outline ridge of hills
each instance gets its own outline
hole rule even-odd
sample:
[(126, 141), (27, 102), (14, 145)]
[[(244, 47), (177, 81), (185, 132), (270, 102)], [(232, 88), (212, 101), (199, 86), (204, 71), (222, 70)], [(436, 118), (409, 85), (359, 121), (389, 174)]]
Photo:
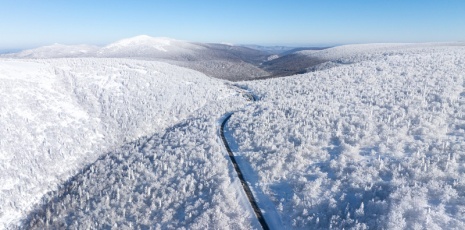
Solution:
[(56, 44), (25, 50), (19, 52), (0, 55), (0, 57), (13, 58), (41, 59), (62, 58), (86, 58), (90, 57), (105, 58), (125, 58), (162, 61), (171, 64), (196, 70), (212, 77), (234, 81), (249, 80), (296, 74), (302, 72), (302, 65), (312, 64), (313, 61), (307, 62), (297, 65), (290, 69), (283, 66), (289, 64), (285, 61), (294, 60), (294, 53), (303, 50), (314, 50), (323, 48), (302, 48), (254, 46), (240, 46), (225, 44), (190, 42), (163, 37), (152, 37), (145, 35), (140, 35), (130, 38), (122, 39), (102, 47), (82, 44), (80, 45), (70, 45)]

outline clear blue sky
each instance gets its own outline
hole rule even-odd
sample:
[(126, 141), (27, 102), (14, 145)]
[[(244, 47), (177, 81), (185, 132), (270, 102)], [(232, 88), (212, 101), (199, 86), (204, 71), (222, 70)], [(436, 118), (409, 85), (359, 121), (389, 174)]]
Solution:
[(313, 0), (294, 0), (288, 1), (266, 0), (153, 0), (149, 1), (131, 0), (0, 0), (0, 49), (17, 48), (26, 48), (55, 43), (72, 44), (94, 44), (103, 45), (117, 40), (142, 34), (167, 37), (184, 40), (203, 42), (226, 42), (238, 44), (331, 44), (381, 42), (424, 42), (447, 41), (465, 41), (465, 0)]

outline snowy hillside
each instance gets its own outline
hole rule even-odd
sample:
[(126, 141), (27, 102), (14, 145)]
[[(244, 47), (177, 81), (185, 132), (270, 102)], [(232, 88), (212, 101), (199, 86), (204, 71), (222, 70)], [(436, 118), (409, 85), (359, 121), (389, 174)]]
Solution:
[(318, 51), (310, 50), (299, 51), (294, 54), (305, 57), (308, 59), (313, 59), (324, 60), (323, 64), (316, 66), (311, 66), (307, 67), (307, 71), (313, 71), (336, 66), (368, 60), (372, 58), (378, 58), (387, 56), (398, 55), (407, 51), (414, 54), (428, 53), (432, 49), (443, 47), (458, 47), (465, 46), (465, 43), (421, 43), (417, 44), (413, 43), (412, 44), (404, 43), (381, 43), (377, 44), (367, 44), (347, 45), (339, 46)]
[(193, 229), (258, 229), (259, 226), (241, 190), (240, 183), (226, 156), (218, 136), (218, 120), (223, 113), (243, 107), (246, 103), (246, 98), (231, 96), (210, 103), (193, 113), (189, 118), (162, 132), (149, 137), (145, 137), (116, 149), (79, 174), (70, 182), (46, 199), (46, 206), (33, 214), (24, 225), (37, 229), (48, 227), (53, 229), (62, 228), (97, 229), (107, 228), (126, 229), (178, 229), (182, 228)]
[(371, 57), (375, 58), (381, 55), (387, 56), (397, 54), (399, 50), (419, 53), (424, 52), (428, 52), (426, 49), (434, 47), (447, 47), (464, 46), (465, 43), (425, 43), (419, 44), (385, 43), (380, 43), (378, 44), (368, 44), (346, 45), (329, 48), (313, 48), (309, 49), (301, 48), (282, 53), (278, 57), (272, 58), (261, 65), (262, 69), (268, 72), (271, 77), (279, 77), (305, 73), (334, 67), (336, 66), (358, 62), (370, 59)]
[(162, 63), (117, 59), (87, 59), (12, 60), (0, 59), (0, 180), (2, 185), (0, 192), (0, 228), (14, 223), (25, 216), (46, 192), (53, 190), (70, 176), (75, 174), (87, 164), (93, 162), (101, 155), (119, 148), (124, 144), (154, 133), (159, 133), (211, 103), (235, 96), (236, 92), (219, 81), (194, 71)]
[(70, 45), (54, 44), (49, 46), (45, 46), (33, 49), (21, 51), (17, 53), (13, 53), (4, 55), (4, 57), (21, 58), (57, 58), (78, 57), (91, 57), (96, 55), (97, 50), (100, 48), (96, 46), (84, 45)]
[(381, 47), (369, 45), (340, 47), (315, 55), (319, 57), (344, 58), (344, 62), (306, 74), (285, 78), (243, 83), (241, 87), (248, 88), (260, 97), (260, 101), (242, 111), (236, 112), (230, 119), (228, 127), (239, 149), (238, 153), (256, 174), (258, 188), (274, 203), (284, 226), (298, 229), (465, 229), (465, 47), (455, 44), (429, 44)]

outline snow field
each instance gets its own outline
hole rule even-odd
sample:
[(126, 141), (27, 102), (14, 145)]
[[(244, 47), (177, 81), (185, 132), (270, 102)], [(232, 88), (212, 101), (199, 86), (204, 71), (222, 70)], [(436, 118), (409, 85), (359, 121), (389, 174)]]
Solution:
[(228, 124), (243, 156), (258, 175), (260, 188), (274, 202), (284, 224), (297, 229), (381, 229), (465, 229), (465, 223), (465, 84), (465, 48), (461, 46), (436, 45), (430, 45), (395, 48), (369, 53), (344, 56), (345, 62), (312, 73), (291, 77), (252, 82), (240, 83), (255, 92), (262, 100), (233, 115)]

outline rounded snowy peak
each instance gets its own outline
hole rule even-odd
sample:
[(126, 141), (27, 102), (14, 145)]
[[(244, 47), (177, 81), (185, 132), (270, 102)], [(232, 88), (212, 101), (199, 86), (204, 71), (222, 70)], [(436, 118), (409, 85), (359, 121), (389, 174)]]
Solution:
[(135, 37), (124, 39), (108, 45), (104, 48), (107, 49), (114, 50), (130, 48), (141, 47), (150, 48), (161, 51), (166, 52), (168, 52), (167, 47), (175, 45), (179, 45), (179, 43), (186, 43), (184, 42), (173, 39), (164, 37), (152, 37), (145, 35), (140, 35)]
[(171, 56), (179, 53), (183, 53), (190, 52), (199, 48), (199, 47), (195, 45), (188, 42), (173, 39), (164, 37), (152, 37), (145, 35), (141, 35), (134, 37), (120, 40), (114, 43), (108, 45), (102, 48), (99, 52), (99, 56), (110, 57), (160, 57), (168, 55)]
[(135, 37), (123, 39), (109, 45), (107, 46), (122, 46), (135, 45), (148, 44), (152, 44), (169, 45), (171, 41), (175, 41), (172, 39), (164, 37), (152, 37), (145, 35), (140, 35)]

